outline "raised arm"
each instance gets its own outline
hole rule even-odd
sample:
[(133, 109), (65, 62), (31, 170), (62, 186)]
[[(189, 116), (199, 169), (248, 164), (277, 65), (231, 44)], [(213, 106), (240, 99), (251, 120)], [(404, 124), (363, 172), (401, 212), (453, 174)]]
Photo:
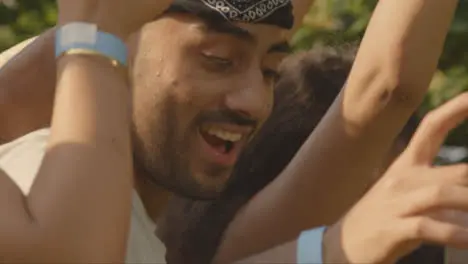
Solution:
[(426, 242), (458, 248), (468, 248), (467, 216), (468, 206), (468, 164), (459, 164), (448, 166), (433, 166), (433, 161), (450, 130), (466, 120), (468, 113), (468, 93), (463, 93), (427, 115), (417, 130), (408, 147), (385, 174), (341, 220), (326, 229), (322, 227), (303, 232), (299, 239), (279, 246), (240, 262), (245, 263), (346, 263), (354, 264), (365, 263), (394, 263), (400, 258), (420, 246), (422, 242)]
[(458, 1), (454, 0), (441, 1), (437, 0), (380, 0), (363, 40), (346, 88), (337, 100), (323, 120), (282, 174), (244, 207), (238, 214), (227, 230), (217, 256), (219, 263), (238, 259), (296, 238), (302, 230), (334, 222), (350, 208), (364, 192), (366, 184), (400, 130), (421, 102), (427, 90), (443, 47), (444, 41), (453, 17)]
[[(25, 262), (62, 263), (123, 263), (125, 254), (127, 233), (129, 226), (133, 177), (129, 130), (130, 118), (130, 92), (126, 79), (126, 72), (114, 66), (108, 58), (98, 55), (84, 55), (65, 54), (58, 59), (57, 76), (57, 86), (51, 131), (48, 147), (40, 170), (29, 195), (25, 198), (19, 189), (3, 172), (0, 176), (0, 261), (8, 263)], [(60, 25), (66, 25), (75, 21), (89, 22), (97, 25), (100, 30), (116, 35), (122, 39), (164, 10), (170, 1), (85, 0), (73, 1), (59, 1)], [(72, 35), (84, 37), (79, 32), (73, 31)], [(115, 45), (119, 41), (111, 43), (104, 43)], [(10, 84), (2, 82), (2, 86)]]

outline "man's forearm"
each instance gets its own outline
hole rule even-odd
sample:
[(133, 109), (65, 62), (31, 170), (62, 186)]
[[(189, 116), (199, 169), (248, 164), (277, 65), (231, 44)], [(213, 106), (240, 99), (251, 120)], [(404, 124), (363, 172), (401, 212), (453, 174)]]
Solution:
[[(331, 174), (326, 173), (327, 169), (319, 164), (309, 168), (309, 172), (324, 171), (324, 175), (314, 175), (317, 180), (308, 180), (316, 183), (315, 190), (328, 190), (328, 199), (317, 208), (324, 214), (323, 222), (329, 224), (338, 219), (364, 192), (369, 179), (381, 165), (383, 157), (388, 153), (389, 148), (414, 111), (418, 108), (428, 89), (439, 60), (459, 0), (414, 0), (410, 1), (400, 0), (380, 0), (351, 72), (347, 86), (341, 99), (337, 101), (334, 111), (321, 126), (322, 131), (317, 131), (317, 139), (327, 142), (333, 142), (336, 152), (331, 153), (316, 161), (327, 166)], [(333, 141), (336, 134), (327, 140), (327, 135), (338, 127), (343, 127), (345, 135), (340, 136), (341, 140)], [(310, 148), (319, 155), (319, 151), (311, 144)], [(333, 165), (339, 168), (336, 172)], [(310, 219), (314, 218), (311, 212)]]
[(54, 58), (54, 31), (53, 29), (46, 32), (37, 38), (23, 49), (24, 45), (20, 44), (5, 53), (1, 54), (0, 81), (3, 85), (0, 88), (0, 144), (6, 141), (10, 141), (25, 134), (40, 128), (49, 126), (52, 112), (56, 75), (56, 68)]

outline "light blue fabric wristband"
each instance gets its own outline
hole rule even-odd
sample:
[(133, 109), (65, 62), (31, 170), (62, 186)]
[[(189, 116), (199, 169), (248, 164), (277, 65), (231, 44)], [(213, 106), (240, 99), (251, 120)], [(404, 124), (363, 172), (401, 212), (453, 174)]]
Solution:
[(58, 58), (64, 53), (72, 49), (81, 49), (93, 51), (113, 59), (122, 65), (127, 67), (127, 48), (124, 42), (117, 37), (111, 34), (99, 31), (98, 30), (96, 25), (82, 22), (74, 22), (63, 26), (57, 30), (55, 38), (55, 56)]
[(323, 264), (322, 249), (323, 235), (327, 227), (323, 226), (324, 227), (320, 227), (302, 232), (298, 240), (297, 251), (297, 264)]

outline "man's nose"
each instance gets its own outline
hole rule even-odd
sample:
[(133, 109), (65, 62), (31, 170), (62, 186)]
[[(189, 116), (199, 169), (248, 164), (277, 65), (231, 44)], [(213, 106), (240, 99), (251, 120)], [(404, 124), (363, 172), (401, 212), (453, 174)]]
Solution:
[(254, 74), (250, 74), (238, 79), (234, 84), (233, 88), (227, 95), (225, 100), (226, 107), (249, 118), (262, 121), (268, 117), (271, 111), (273, 100), (273, 89), (265, 82), (261, 72), (255, 72)]

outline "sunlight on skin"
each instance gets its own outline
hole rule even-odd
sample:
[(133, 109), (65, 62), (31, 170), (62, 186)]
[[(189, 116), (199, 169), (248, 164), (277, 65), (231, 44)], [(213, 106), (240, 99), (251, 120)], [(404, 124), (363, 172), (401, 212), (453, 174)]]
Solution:
[(0, 54), (0, 68), (2, 68), (9, 60), (15, 56), (25, 48), (37, 38), (38, 37), (33, 37), (31, 38), (26, 40), (14, 46)]

